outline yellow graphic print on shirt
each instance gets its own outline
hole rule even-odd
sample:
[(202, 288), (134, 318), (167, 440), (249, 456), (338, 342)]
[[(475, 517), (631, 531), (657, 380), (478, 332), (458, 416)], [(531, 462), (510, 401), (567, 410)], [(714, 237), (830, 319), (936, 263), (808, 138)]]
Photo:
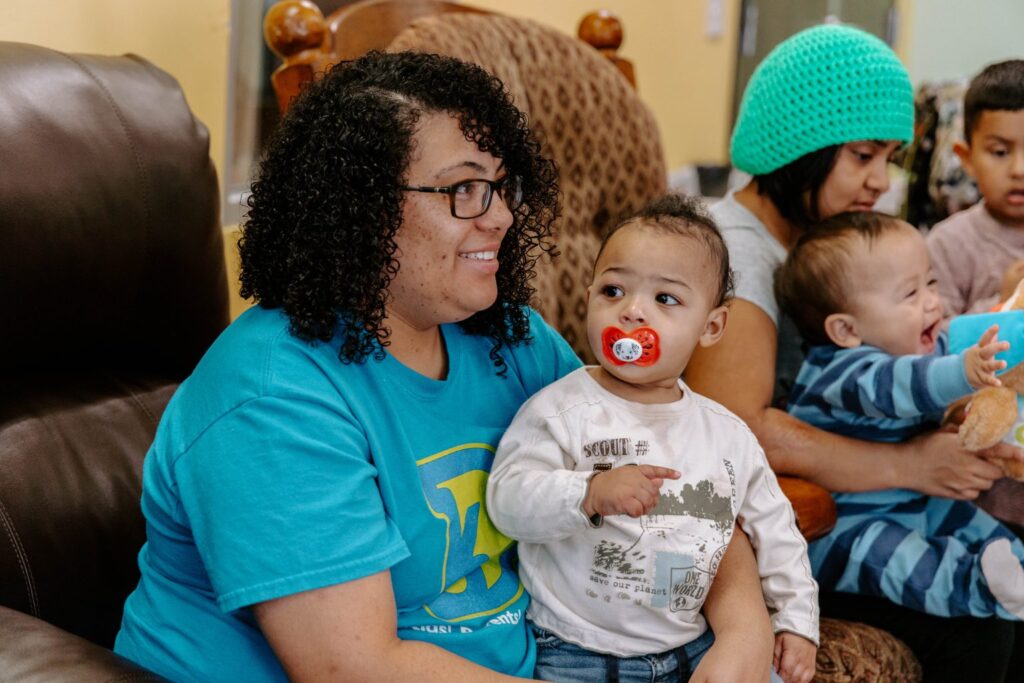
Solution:
[(441, 594), (424, 608), (431, 616), (449, 622), (461, 622), (498, 613), (519, 599), (523, 592), (523, 587), (510, 563), (512, 541), (497, 530), (487, 515), (484, 506), (487, 479), (493, 460), (495, 448), (487, 443), (471, 443), (454, 447), (421, 459), (417, 463), (423, 490), (432, 514), (446, 524), (446, 546), (441, 574)]

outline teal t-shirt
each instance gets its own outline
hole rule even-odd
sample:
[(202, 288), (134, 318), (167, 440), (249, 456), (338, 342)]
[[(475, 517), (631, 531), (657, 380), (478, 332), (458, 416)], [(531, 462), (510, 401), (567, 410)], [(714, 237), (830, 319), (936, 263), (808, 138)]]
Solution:
[(515, 571), (513, 543), (494, 528), (483, 509), (486, 481), (496, 445), (520, 405), (536, 391), (581, 365), (569, 346), (535, 313), (531, 313), (531, 341), (500, 350), (509, 370), (499, 377), (489, 356), (491, 341), (464, 333), (456, 324), (441, 327), (449, 358), (449, 376), (442, 382), (423, 377), (392, 358), (345, 364), (338, 359), (338, 339), (312, 346), (292, 336), (281, 311), (255, 308), (242, 315), (217, 340), (168, 404), (145, 462), (142, 503), (148, 538), (139, 555), (141, 582), (128, 599), (114, 651), (173, 680), (279, 681), (287, 678), (248, 608), (255, 603), (355, 579), (390, 569), (398, 611), (398, 636), (428, 641), (492, 669), (531, 678), (535, 650), (524, 620), (528, 599)]

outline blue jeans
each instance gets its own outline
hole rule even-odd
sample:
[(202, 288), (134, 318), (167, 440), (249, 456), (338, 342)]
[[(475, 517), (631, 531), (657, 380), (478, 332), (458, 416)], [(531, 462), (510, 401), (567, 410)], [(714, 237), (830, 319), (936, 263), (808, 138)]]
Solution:
[(624, 658), (591, 651), (564, 641), (552, 633), (531, 624), (537, 643), (537, 662), (533, 678), (554, 683), (671, 683), (688, 681), (698, 663), (714, 642), (714, 637), (710, 629), (696, 639), (674, 650), (662, 653)]

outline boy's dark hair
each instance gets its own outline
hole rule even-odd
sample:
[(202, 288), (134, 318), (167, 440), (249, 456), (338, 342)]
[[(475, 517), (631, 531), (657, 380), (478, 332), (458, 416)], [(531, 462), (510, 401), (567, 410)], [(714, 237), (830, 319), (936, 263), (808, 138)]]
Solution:
[(733, 297), (733, 274), (730, 268), (728, 250), (719, 229), (700, 201), (678, 193), (671, 193), (656, 198), (639, 210), (623, 219), (604, 236), (595, 259), (596, 264), (613, 234), (626, 227), (639, 223), (655, 226), (667, 232), (695, 239), (705, 247), (708, 254), (718, 266), (717, 278), (718, 286), (715, 306), (720, 306)]
[(851, 255), (860, 240), (869, 246), (887, 232), (901, 228), (905, 224), (897, 218), (874, 212), (847, 212), (828, 218), (802, 234), (790, 251), (784, 263), (776, 270), (774, 278), (774, 293), (780, 309), (792, 319), (803, 338), (811, 346), (831, 343), (825, 331), (825, 320), (829, 315), (848, 311), (850, 293), (857, 284), (850, 280)]
[[(806, 229), (819, 221), (818, 200), (822, 188), (829, 174), (834, 167), (842, 144), (836, 144), (809, 153), (771, 172), (754, 177), (759, 194), (765, 195), (771, 200), (782, 216), (799, 227)], [(804, 199), (808, 192), (810, 197)]]
[(361, 361), (371, 354), (381, 359), (390, 333), (384, 321), (389, 286), (399, 269), (394, 237), (402, 222), (405, 179), (419, 119), (429, 113), (450, 113), (456, 117), (464, 134), (482, 150), (502, 160), (509, 174), (521, 178), (523, 197), (498, 253), (497, 298), (493, 305), (458, 324), (466, 331), (492, 340), (491, 358), (501, 373), (505, 368), (498, 350), (529, 337), (528, 305), (534, 292), (531, 281), (540, 251), (552, 252), (551, 225), (558, 215), (557, 170), (528, 128), (526, 116), (514, 106), (504, 84), (478, 66), (449, 57), (407, 52), (394, 54), (371, 52), (357, 60), (339, 63), (303, 92), (290, 107), (264, 154), (252, 192), (239, 246), (241, 259), (241, 295), (267, 308), (281, 308), (290, 320), (290, 333), (306, 341), (340, 339), (339, 357), (346, 362)]
[(973, 78), (965, 95), (964, 104), (964, 134), (966, 142), (970, 144), (972, 135), (984, 111), (999, 110), (1017, 111), (1024, 108), (1024, 60), (1014, 59), (989, 65)]

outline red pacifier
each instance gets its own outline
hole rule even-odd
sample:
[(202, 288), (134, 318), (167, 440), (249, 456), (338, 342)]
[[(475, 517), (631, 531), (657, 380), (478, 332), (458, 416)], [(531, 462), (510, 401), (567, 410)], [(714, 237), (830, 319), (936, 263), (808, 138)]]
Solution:
[(608, 326), (602, 333), (602, 348), (604, 356), (613, 364), (619, 366), (631, 363), (638, 366), (645, 367), (654, 364), (660, 355), (658, 334), (651, 327), (639, 327), (628, 333), (614, 326)]

